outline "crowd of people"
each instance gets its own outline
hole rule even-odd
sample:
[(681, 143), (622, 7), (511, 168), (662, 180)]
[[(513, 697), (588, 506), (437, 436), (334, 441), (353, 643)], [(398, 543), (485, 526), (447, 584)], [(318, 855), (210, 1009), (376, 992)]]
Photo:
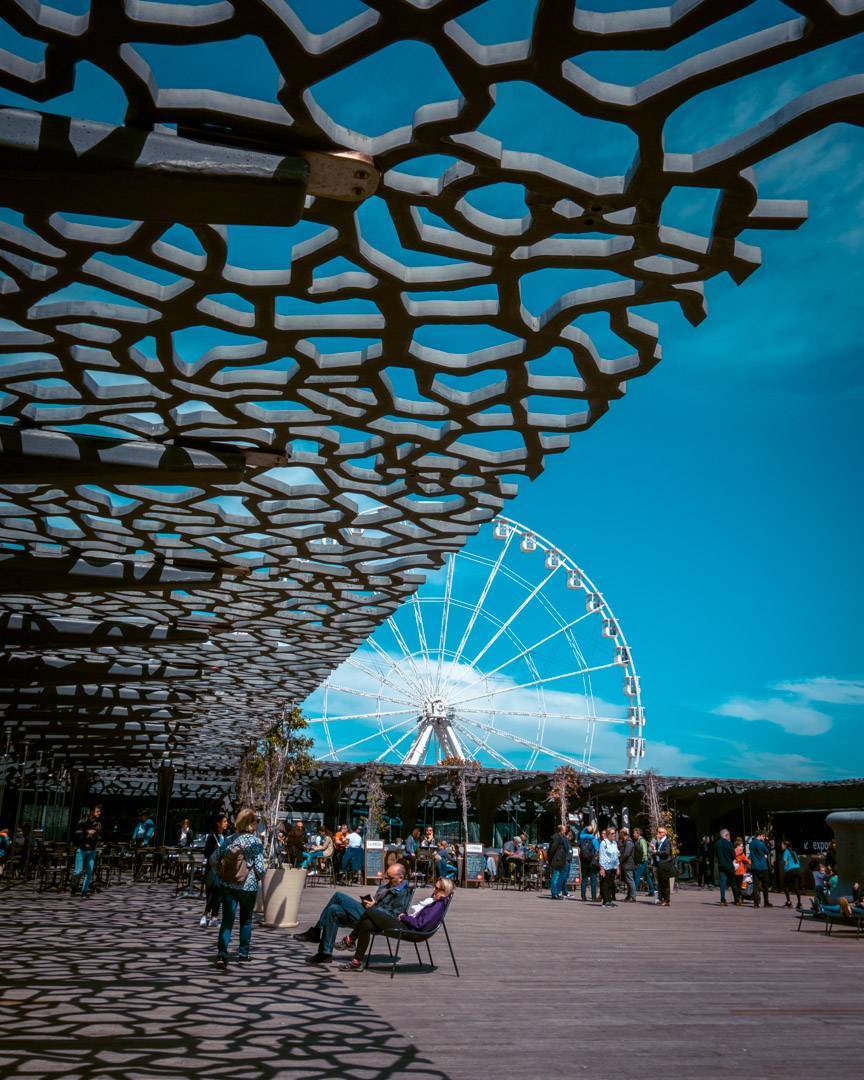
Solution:
[[(249, 961), (255, 896), (268, 866), (287, 865), (301, 868), (313, 877), (326, 867), (334, 882), (359, 883), (363, 877), (365, 823), (329, 829), (326, 825), (282, 822), (271, 835), (255, 810), (244, 809), (233, 823), (225, 812), (216, 814), (203, 841), (205, 897), (200, 926), (219, 924), (217, 952), (219, 964), (225, 965), (235, 924), (239, 921), (239, 961)], [(650, 837), (641, 829), (588, 822), (558, 827), (547, 845), (530, 843), (524, 830), (515, 833), (497, 853), (487, 853), (485, 877), (526, 881), (527, 866), (542, 865), (541, 880), (547, 876), (551, 900), (562, 901), (577, 889), (580, 900), (598, 902), (606, 911), (622, 903), (635, 903), (642, 888), (659, 907), (671, 906), (671, 882), (682, 870), (669, 833), (661, 824)], [(337, 890), (313, 926), (296, 937), (319, 946), (308, 962), (312, 964), (331, 963), (334, 949), (353, 952), (345, 967), (360, 971), (372, 934), (396, 928), (421, 931), (437, 927), (451, 897), (462, 853), (457, 842), (435, 836), (433, 826), (425, 826), (386, 847), (380, 885), (375, 893), (359, 899)], [(812, 876), (814, 909), (847, 917), (864, 915), (860, 889), (856, 883), (849, 896), (837, 897), (836, 846), (832, 840), (823, 854), (806, 861), (786, 838), (775, 851), (762, 828), (746, 840), (723, 828), (716, 837), (702, 836), (692, 866), (698, 887), (719, 887), (719, 904), (724, 907), (750, 900), (754, 908), (772, 907), (773, 884), (778, 881), (788, 908), (804, 909), (802, 895)], [(97, 854), (103, 842), (102, 806), (95, 804), (75, 826), (71, 890), (86, 898), (91, 895)], [(156, 829), (152, 815), (142, 810), (128, 838), (137, 863), (155, 843)], [(32, 834), (25, 825), (11, 838), (8, 828), (0, 828), (0, 876), (9, 858), (32, 847)], [(183, 819), (173, 839), (177, 848), (201, 848), (202, 835), (196, 835), (189, 819)], [(423, 879), (434, 885), (432, 895), (412, 907), (408, 878), (416, 882), (421, 866)], [(341, 942), (336, 941), (338, 927), (349, 928)]]

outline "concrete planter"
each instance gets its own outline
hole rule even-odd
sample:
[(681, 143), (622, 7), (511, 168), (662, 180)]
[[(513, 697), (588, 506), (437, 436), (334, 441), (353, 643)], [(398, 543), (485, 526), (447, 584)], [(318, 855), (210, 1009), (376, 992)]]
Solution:
[(298, 925), (298, 914), (306, 877), (306, 870), (284, 867), (280, 869), (271, 869), (266, 871), (259, 893), (263, 907), (264, 925), (276, 928), (292, 928)]

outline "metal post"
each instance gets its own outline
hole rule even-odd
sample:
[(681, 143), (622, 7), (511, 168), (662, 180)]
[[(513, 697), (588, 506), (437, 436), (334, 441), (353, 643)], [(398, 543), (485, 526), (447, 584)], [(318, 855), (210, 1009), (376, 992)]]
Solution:
[(22, 804), (29, 747), (29, 743), (25, 740), (24, 747), (24, 756), (19, 777), (18, 796), (12, 836), (13, 840), (13, 851), (21, 814)]
[(2, 776), (0, 776), (0, 819), (1, 821), (7, 786), (7, 773), (10, 766), (11, 748), (11, 737), (12, 733), (10, 728), (6, 735), (6, 744), (3, 755), (2, 770)]
[(41, 773), (43, 751), (39, 750), (38, 755), (37, 770), (34, 779), (34, 784), (33, 788), (34, 794), (33, 812), (31, 822), (29, 840), (27, 846), (25, 860), (25, 881), (28, 876), (31, 857), (34, 841), (38, 803), (38, 791), (39, 777)]

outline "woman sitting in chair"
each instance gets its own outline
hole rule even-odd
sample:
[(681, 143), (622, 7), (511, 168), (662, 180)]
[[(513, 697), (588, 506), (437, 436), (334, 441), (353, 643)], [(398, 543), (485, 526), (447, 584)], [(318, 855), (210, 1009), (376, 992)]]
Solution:
[(310, 869), (314, 862), (317, 866), (317, 861), (325, 859), (332, 859), (334, 852), (334, 844), (332, 832), (324, 825), (321, 829), (320, 843), (314, 844), (312, 848), (303, 855), (303, 859), (301, 863), (301, 868), (309, 870), (310, 874), (316, 874), (316, 869)]
[(357, 972), (362, 969), (364, 959), (373, 933), (384, 931), (397, 931), (401, 928), (407, 932), (418, 932), (429, 933), (439, 926), (444, 917), (455, 885), (451, 879), (439, 878), (435, 884), (432, 896), (420, 902), (404, 913), (396, 917), (380, 911), (370, 910), (365, 913), (353, 931), (351, 937), (356, 943), (354, 956), (350, 962), (341, 966), (341, 970)]

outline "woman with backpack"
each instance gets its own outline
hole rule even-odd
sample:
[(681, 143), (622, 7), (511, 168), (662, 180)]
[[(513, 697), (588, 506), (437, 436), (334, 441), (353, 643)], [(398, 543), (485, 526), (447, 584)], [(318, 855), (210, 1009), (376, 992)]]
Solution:
[(227, 838), (219, 860), (218, 874), (221, 883), (222, 919), (219, 932), (217, 965), (224, 969), (228, 963), (228, 951), (235, 919), (239, 910), (240, 925), (238, 959), (242, 962), (249, 962), (254, 911), (258, 887), (265, 874), (264, 848), (257, 833), (257, 813), (246, 807), (237, 816), (234, 833)]
[(802, 869), (798, 855), (787, 841), (783, 840), (781, 844), (783, 877), (783, 884), (786, 900), (785, 907), (792, 907), (790, 892), (795, 891), (798, 910), (802, 910), (801, 893), (801, 885)]
[(205, 868), (205, 886), (206, 892), (205, 909), (199, 922), (200, 927), (208, 927), (218, 916), (221, 910), (221, 891), (218, 873), (218, 862), (225, 843), (225, 834), (228, 824), (228, 819), (226, 813), (219, 813), (214, 818), (204, 846)]

